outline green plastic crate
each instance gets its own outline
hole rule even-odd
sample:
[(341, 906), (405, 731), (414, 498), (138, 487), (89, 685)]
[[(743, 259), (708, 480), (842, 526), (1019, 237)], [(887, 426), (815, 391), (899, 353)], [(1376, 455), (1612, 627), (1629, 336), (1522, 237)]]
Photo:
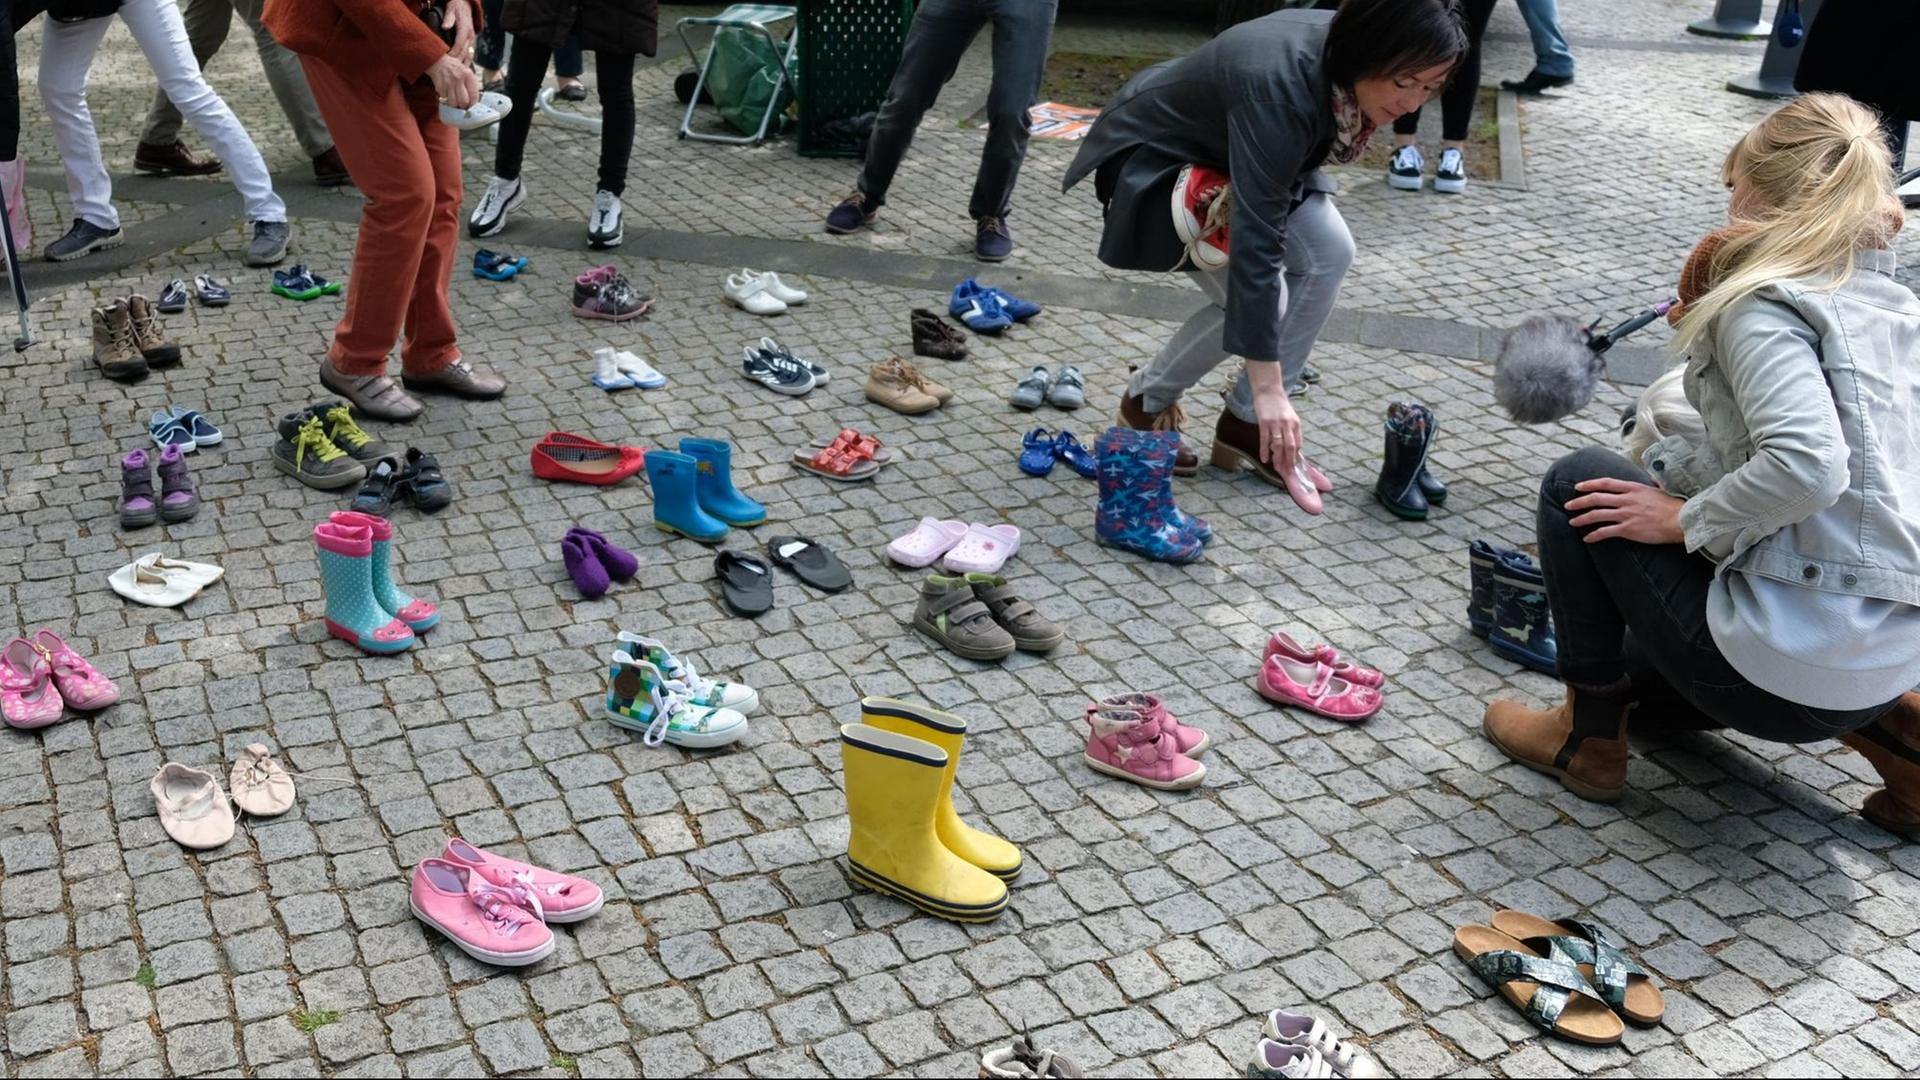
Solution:
[(799, 153), (811, 157), (856, 157), (861, 153), (855, 138), (833, 129), (833, 123), (877, 110), (894, 75), (914, 8), (914, 0), (798, 0)]

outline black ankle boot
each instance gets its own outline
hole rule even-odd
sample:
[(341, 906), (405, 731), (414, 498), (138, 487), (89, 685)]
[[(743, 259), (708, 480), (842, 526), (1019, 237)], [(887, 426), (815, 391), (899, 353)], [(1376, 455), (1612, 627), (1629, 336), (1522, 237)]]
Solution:
[(1385, 459), (1375, 490), (1377, 499), (1393, 514), (1406, 520), (1424, 520), (1428, 516), (1430, 501), (1424, 492), (1420, 481), (1433, 435), (1432, 413), (1422, 405), (1397, 401), (1389, 407), (1385, 428)]

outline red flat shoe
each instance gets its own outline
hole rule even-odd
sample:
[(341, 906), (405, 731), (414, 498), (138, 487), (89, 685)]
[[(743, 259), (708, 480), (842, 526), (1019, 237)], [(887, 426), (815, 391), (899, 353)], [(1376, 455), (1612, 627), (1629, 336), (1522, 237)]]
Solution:
[(536, 477), (551, 481), (571, 482), (605, 486), (620, 482), (643, 469), (645, 450), (635, 447), (610, 445), (563, 432), (552, 432), (538, 442), (531, 452), (532, 469)]

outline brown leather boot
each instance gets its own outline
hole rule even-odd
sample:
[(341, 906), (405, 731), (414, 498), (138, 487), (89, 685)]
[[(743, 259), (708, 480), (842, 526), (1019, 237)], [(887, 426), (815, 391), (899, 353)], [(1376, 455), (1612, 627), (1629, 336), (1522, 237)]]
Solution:
[(125, 300), (116, 300), (110, 305), (93, 309), (92, 315), (93, 360), (110, 379), (138, 379), (148, 374), (148, 364), (135, 345), (134, 332)]
[(351, 176), (340, 155), (337, 148), (330, 148), (312, 159), (312, 166), (318, 186), (325, 187), (343, 186), (351, 182)]
[(126, 305), (133, 333), (135, 346), (150, 366), (161, 366), (181, 362), (181, 348), (168, 340), (152, 301), (142, 295), (134, 294), (127, 298)]
[(1250, 467), (1259, 478), (1277, 487), (1286, 488), (1285, 481), (1276, 470), (1260, 461), (1260, 426), (1242, 420), (1227, 409), (1223, 409), (1217, 421), (1210, 463), (1216, 467), (1238, 472), (1244, 467)]
[(1542, 773), (1558, 777), (1567, 789), (1585, 799), (1609, 803), (1617, 801), (1623, 793), (1628, 753), (1626, 717), (1633, 701), (1626, 694), (1589, 695), (1576, 707), (1576, 690), (1569, 684), (1565, 701), (1556, 710), (1533, 710), (1515, 701), (1496, 701), (1488, 706), (1482, 725), (1489, 739), (1514, 761)]
[(138, 172), (161, 176), (200, 176), (220, 171), (222, 167), (220, 160), (211, 156), (201, 157), (196, 155), (182, 142), (177, 141), (170, 145), (137, 144), (133, 167)]
[(1902, 696), (1892, 709), (1865, 727), (1841, 737), (1842, 742), (1868, 758), (1883, 779), (1885, 787), (1865, 800), (1861, 812), (1863, 817), (1887, 830), (1905, 835), (1920, 835), (1920, 693), (1908, 692)]
[[(1129, 394), (1122, 397), (1117, 418), (1118, 425), (1141, 431), (1164, 430), (1180, 431), (1184, 424), (1184, 412), (1177, 403), (1157, 413), (1148, 413), (1145, 409), (1142, 396)], [(1178, 448), (1173, 471), (1176, 476), (1191, 476), (1197, 474), (1199, 462), (1196, 455), (1182, 441)]]

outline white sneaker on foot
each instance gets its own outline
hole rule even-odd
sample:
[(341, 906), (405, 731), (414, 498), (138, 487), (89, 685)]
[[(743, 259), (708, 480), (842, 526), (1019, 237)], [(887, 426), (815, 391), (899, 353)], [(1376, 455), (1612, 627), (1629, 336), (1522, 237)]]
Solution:
[(605, 190), (596, 190), (593, 209), (589, 221), (589, 247), (595, 249), (611, 248), (620, 245), (623, 240), (623, 212), (619, 197)]
[(486, 190), (470, 216), (469, 235), (476, 238), (490, 237), (499, 233), (505, 228), (508, 213), (525, 203), (527, 195), (523, 182), (517, 178), (510, 180), (495, 176), (490, 179)]
[(1395, 189), (1417, 191), (1423, 186), (1423, 173), (1424, 160), (1417, 146), (1411, 144), (1398, 148), (1390, 161), (1387, 178), (1389, 185)]
[(1467, 185), (1467, 172), (1462, 151), (1454, 148), (1449, 148), (1443, 151), (1436, 170), (1434, 185), (1436, 192), (1456, 194), (1463, 193)]

